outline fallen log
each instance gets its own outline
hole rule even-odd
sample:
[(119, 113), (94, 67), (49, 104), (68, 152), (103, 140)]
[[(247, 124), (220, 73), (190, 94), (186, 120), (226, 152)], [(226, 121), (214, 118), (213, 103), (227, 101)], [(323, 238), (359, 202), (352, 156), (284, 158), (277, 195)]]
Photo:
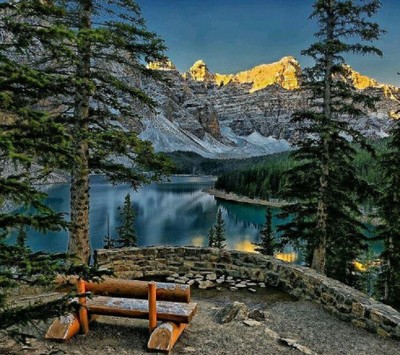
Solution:
[(173, 346), (187, 326), (187, 324), (178, 323), (170, 322), (164, 322), (159, 325), (152, 333), (148, 342), (148, 349), (154, 351), (160, 351), (167, 352), (171, 351)]

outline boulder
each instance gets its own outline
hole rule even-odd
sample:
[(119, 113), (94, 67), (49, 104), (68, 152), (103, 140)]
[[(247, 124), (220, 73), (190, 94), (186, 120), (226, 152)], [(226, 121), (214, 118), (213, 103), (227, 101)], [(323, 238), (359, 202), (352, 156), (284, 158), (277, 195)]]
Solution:
[(204, 280), (206, 281), (199, 281), (198, 286), (199, 289), (208, 289), (213, 288), (215, 287), (215, 283), (209, 280)]
[(258, 309), (255, 309), (251, 311), (250, 310), (249, 317), (250, 318), (257, 321), (264, 321), (266, 318), (265, 313), (262, 311)]
[(247, 319), (248, 317), (249, 311), (247, 307), (244, 303), (238, 302), (235, 301), (227, 306), (220, 310), (217, 314), (218, 319), (221, 324), (228, 323), (234, 321), (242, 321)]
[(206, 277), (207, 280), (213, 281), (217, 280), (217, 275), (214, 273), (209, 273), (211, 274), (207, 274)]

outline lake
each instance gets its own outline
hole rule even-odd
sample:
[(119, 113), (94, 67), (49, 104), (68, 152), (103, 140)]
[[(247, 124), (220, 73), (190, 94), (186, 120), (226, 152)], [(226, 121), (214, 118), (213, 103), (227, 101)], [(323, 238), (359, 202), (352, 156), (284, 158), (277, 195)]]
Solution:
[[(214, 223), (218, 209), (221, 208), (226, 225), (227, 248), (250, 251), (254, 249), (252, 243), (258, 241), (259, 231), (265, 221), (265, 208), (263, 207), (218, 200), (202, 190), (213, 187), (217, 178), (201, 176), (172, 176), (169, 181), (145, 186), (136, 191), (132, 190), (129, 185), (122, 184), (114, 186), (110, 184), (101, 176), (91, 176), (90, 205), (90, 225), (91, 247), (95, 249), (103, 247), (104, 237), (107, 233), (107, 218), (110, 225), (110, 234), (116, 237), (115, 230), (120, 222), (118, 207), (123, 205), (126, 194), (130, 193), (136, 214), (136, 219), (135, 223), (139, 246), (164, 245), (182, 245), (207, 246), (207, 233)], [(28, 245), (35, 251), (61, 252), (66, 250), (68, 241), (67, 232), (50, 232), (45, 234), (34, 231), (28, 231)], [(48, 198), (46, 200), (47, 205), (60, 212), (68, 212), (70, 203), (69, 194), (69, 184), (57, 184), (47, 187)], [(274, 215), (274, 224), (278, 222)]]
[[(202, 176), (172, 176), (169, 181), (145, 186), (134, 192), (129, 185), (122, 184), (114, 186), (110, 184), (101, 176), (91, 176), (90, 223), (91, 246), (92, 250), (102, 248), (104, 244), (104, 237), (107, 233), (107, 220), (109, 220), (111, 236), (116, 237), (115, 229), (119, 226), (120, 220), (118, 208), (123, 205), (126, 194), (130, 193), (136, 214), (136, 219), (135, 223), (139, 246), (167, 245), (182, 246), (206, 246), (209, 229), (214, 225), (217, 212), (220, 207), (226, 224), (227, 248), (243, 251), (254, 251), (254, 242), (259, 242), (259, 232), (265, 222), (265, 207), (220, 200), (202, 191), (213, 186), (217, 178)], [(66, 231), (43, 234), (35, 231), (28, 231), (28, 244), (34, 251), (63, 252), (67, 250), (68, 236)], [(69, 212), (69, 184), (57, 184), (47, 187), (48, 198), (45, 203), (55, 210), (61, 212)], [(276, 256), (287, 261), (299, 262), (298, 255), (289, 248)], [(277, 218), (280, 209), (273, 209), (273, 226), (285, 222)], [(383, 247), (375, 242), (373, 248), (376, 252)]]

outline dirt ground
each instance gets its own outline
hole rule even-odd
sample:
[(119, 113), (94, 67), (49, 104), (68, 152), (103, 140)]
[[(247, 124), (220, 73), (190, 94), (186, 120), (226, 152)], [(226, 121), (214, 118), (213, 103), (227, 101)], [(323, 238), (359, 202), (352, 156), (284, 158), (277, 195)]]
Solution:
[[(286, 294), (274, 289), (258, 289), (257, 293), (253, 294), (246, 290), (232, 292), (227, 289), (221, 291), (193, 289), (193, 301), (199, 302), (199, 310), (193, 321), (174, 347), (172, 354), (241, 354), (310, 354), (377, 355), (381, 354), (390, 355), (400, 354), (400, 342), (381, 338), (376, 335), (343, 322), (325, 312), (321, 307), (308, 301), (296, 300)], [(78, 355), (95, 354), (147, 354), (146, 345), (148, 338), (147, 321), (110, 317), (102, 317), (93, 323), (88, 336), (78, 336), (64, 344), (48, 342), (42, 339), (28, 339), (29, 344), (21, 347), (4, 338), (0, 339), (0, 354), (36, 354), (49, 355), (74, 354)], [(218, 310), (235, 301), (244, 302), (250, 310), (258, 309), (265, 312), (266, 319), (259, 324), (251, 327), (238, 320), (223, 325), (219, 323), (216, 314)], [(303, 347), (301, 351), (281, 343), (271, 336), (271, 331), (277, 333), (280, 337), (293, 339)], [(34, 333), (44, 334), (46, 326), (30, 330)]]

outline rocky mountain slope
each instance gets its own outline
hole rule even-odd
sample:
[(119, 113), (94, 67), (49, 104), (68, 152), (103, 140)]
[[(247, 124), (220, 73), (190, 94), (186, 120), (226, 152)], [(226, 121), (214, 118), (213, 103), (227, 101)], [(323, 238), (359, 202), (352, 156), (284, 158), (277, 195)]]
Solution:
[[(132, 128), (139, 129), (141, 138), (152, 141), (156, 150), (169, 152), (178, 150), (195, 152), (205, 157), (224, 158), (237, 158), (269, 154), (290, 149), (290, 144), (296, 141), (295, 127), (290, 123), (290, 118), (294, 111), (307, 107), (307, 93), (301, 90), (301, 67), (294, 57), (285, 57), (276, 63), (266, 64), (235, 74), (224, 74), (212, 73), (203, 61), (198, 61), (184, 74), (179, 73), (171, 62), (161, 63), (153, 63), (148, 67), (154, 70), (162, 70), (168, 81), (160, 84), (150, 80), (140, 80), (141, 87), (158, 102), (157, 112), (146, 111), (141, 112), (145, 118), (141, 123), (127, 119), (123, 124)], [(376, 138), (386, 136), (391, 122), (390, 117), (399, 105), (398, 99), (400, 92), (398, 88), (380, 83), (349, 68), (349, 75), (343, 80), (349, 80), (358, 90), (365, 90), (372, 95), (377, 95), (382, 99), (378, 102), (376, 111), (369, 111), (364, 117), (354, 118), (348, 117), (352, 125), (368, 137)]]

